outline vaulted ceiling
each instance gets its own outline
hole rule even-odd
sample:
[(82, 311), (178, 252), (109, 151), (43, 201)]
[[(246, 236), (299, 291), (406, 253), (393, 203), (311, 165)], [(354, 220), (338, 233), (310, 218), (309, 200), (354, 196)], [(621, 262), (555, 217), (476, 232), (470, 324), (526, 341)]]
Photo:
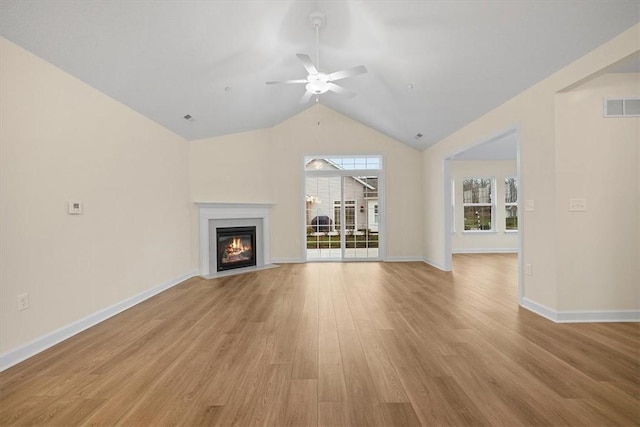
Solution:
[(1, 35), (189, 140), (270, 127), (312, 106), (316, 99), (300, 105), (305, 85), (264, 85), (268, 80), (305, 79), (307, 74), (295, 54), (306, 53), (315, 61), (315, 31), (308, 18), (314, 10), (325, 14), (325, 25), (319, 32), (320, 69), (329, 72), (365, 64), (368, 73), (337, 82), (358, 94), (353, 99), (330, 93), (319, 95), (318, 102), (413, 147), (424, 149), (610, 39), (640, 21), (640, 2), (634, 1), (345, 1), (71, 1), (49, 0), (32, 1), (2, 0), (0, 4), (0, 29)]

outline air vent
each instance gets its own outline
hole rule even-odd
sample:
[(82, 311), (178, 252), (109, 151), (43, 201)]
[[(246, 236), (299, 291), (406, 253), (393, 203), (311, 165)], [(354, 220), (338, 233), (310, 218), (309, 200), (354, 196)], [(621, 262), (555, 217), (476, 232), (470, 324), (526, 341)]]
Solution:
[(624, 98), (622, 99), (605, 99), (604, 106), (604, 117), (635, 117), (640, 116), (640, 98)]

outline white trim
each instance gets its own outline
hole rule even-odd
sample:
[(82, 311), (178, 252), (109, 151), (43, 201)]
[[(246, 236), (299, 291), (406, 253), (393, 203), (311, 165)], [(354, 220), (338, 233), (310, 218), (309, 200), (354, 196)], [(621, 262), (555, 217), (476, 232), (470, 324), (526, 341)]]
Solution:
[(424, 260), (422, 256), (389, 256), (385, 258), (384, 257), (383, 262), (423, 262)]
[(424, 261), (429, 264), (433, 265), (442, 270), (447, 271), (452, 271), (452, 235), (449, 231), (453, 229), (454, 216), (454, 212), (449, 209), (452, 205), (456, 195), (453, 193), (454, 187), (448, 184), (449, 181), (453, 181), (453, 177), (451, 175), (451, 168), (450, 159), (446, 158), (442, 160), (442, 171), (443, 189), (441, 201), (445, 208), (443, 218), (443, 255), (444, 265), (436, 265), (428, 261)]
[(274, 258), (271, 260), (273, 264), (277, 264), (296, 263), (305, 263), (306, 261), (305, 259), (301, 258)]
[(458, 249), (453, 249), (451, 253), (458, 254), (481, 253), (518, 253), (518, 248), (460, 248)]
[[(384, 259), (386, 255), (386, 239), (387, 235), (386, 232), (387, 228), (386, 217), (386, 191), (385, 170), (383, 169), (378, 172), (378, 246), (378, 255), (380, 259)], [(384, 169), (387, 160), (382, 156), (383, 160), (382, 166)]]
[(180, 276), (148, 290), (85, 317), (54, 331), (40, 337), (26, 344), (8, 351), (0, 356), (0, 372), (23, 361), (69, 338), (154, 296), (170, 288), (198, 275), (198, 271), (194, 270)]
[(532, 312), (546, 318), (551, 321), (556, 322), (557, 316), (557, 312), (550, 308), (543, 305), (537, 303), (525, 297), (523, 297), (520, 304), (523, 308), (527, 309)]
[(640, 322), (640, 310), (603, 310), (601, 311), (562, 311), (557, 313), (557, 323), (582, 323), (605, 322)]
[(451, 268), (447, 269), (444, 265), (432, 259), (427, 257), (423, 257), (422, 260), (423, 262), (440, 270), (445, 271), (451, 271)]
[(517, 209), (518, 215), (518, 231), (517, 235), (518, 247), (518, 299), (520, 304), (524, 297), (525, 292), (524, 261), (525, 254), (524, 249), (524, 232), (520, 234), (520, 230), (524, 230), (523, 226), (524, 222), (523, 217), (523, 197), (520, 196), (523, 194), (523, 189), (521, 177), (521, 132), (520, 125), (515, 126), (516, 144), (516, 176), (518, 184)]
[(556, 323), (589, 323), (612, 322), (640, 322), (640, 310), (611, 310), (589, 311), (558, 311), (537, 303), (523, 296), (521, 306), (531, 311)]
[[(301, 211), (301, 234), (302, 238), (300, 243), (301, 245), (301, 257), (305, 260), (302, 262), (307, 262), (307, 217), (306, 194), (307, 171), (306, 170), (306, 158), (304, 154), (302, 155), (301, 170), (300, 184), (301, 197), (302, 203), (300, 203)], [(287, 263), (286, 258), (282, 262)]]

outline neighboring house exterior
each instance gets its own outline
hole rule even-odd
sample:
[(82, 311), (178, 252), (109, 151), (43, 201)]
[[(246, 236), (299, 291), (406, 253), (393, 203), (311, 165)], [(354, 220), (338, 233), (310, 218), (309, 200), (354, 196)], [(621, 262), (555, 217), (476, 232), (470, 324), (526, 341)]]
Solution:
[[(378, 232), (379, 207), (378, 202), (378, 177), (347, 176), (344, 180), (345, 226), (346, 230), (361, 231), (368, 229), (372, 232)], [(329, 230), (333, 232), (339, 230), (340, 226), (341, 190), (341, 176), (330, 176), (326, 177), (307, 177), (305, 181), (306, 215), (306, 226), (314, 227), (317, 223), (316, 217), (327, 217), (331, 220)], [(339, 166), (327, 159), (313, 159), (308, 161), (306, 166), (318, 170), (343, 170)], [(326, 231), (328, 227), (324, 227), (320, 230), (315, 229), (312, 231)]]

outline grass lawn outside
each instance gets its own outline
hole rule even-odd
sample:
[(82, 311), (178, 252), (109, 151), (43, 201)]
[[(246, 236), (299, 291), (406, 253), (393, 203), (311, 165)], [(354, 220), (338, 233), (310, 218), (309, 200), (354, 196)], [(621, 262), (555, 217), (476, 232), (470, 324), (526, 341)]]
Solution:
[[(307, 235), (307, 249), (337, 249), (341, 248), (341, 235)], [(378, 248), (378, 234), (366, 232), (360, 235), (345, 235), (345, 242), (346, 248)]]

